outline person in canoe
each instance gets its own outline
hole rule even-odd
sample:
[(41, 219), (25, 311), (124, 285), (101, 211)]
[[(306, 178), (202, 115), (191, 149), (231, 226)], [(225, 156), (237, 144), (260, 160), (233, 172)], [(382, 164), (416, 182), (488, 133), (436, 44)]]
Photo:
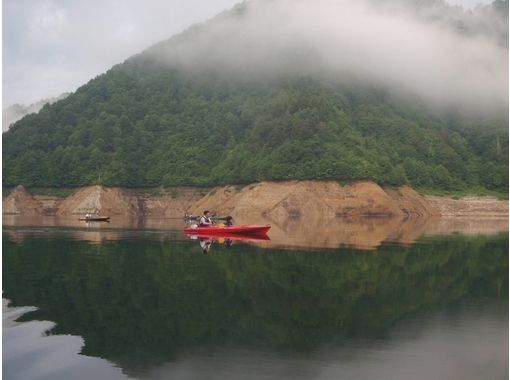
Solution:
[(207, 210), (205, 210), (202, 216), (199, 221), (199, 227), (209, 227), (213, 225), (213, 223), (209, 216), (209, 213), (211, 213)]
[(227, 216), (225, 219), (225, 223), (224, 223), (226, 227), (229, 227), (234, 225), (233, 220), (234, 219), (230, 216)]

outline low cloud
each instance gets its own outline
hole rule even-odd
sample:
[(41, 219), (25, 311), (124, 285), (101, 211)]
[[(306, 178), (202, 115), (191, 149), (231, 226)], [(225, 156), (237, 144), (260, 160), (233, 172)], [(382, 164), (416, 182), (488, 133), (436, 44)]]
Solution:
[(211, 71), (239, 78), (270, 80), (279, 75), (296, 75), (315, 76), (323, 80), (340, 81), (355, 79), (386, 86), (396, 94), (417, 96), (433, 106), (462, 108), (482, 112), (508, 108), (508, 49), (504, 45), (505, 38), (494, 25), (507, 25), (507, 20), (502, 20), (488, 7), (467, 11), (436, 1), (433, 6), (410, 7), (403, 2), (393, 1), (382, 2), (338, 0), (259, 0), (242, 4), (204, 24), (195, 26), (184, 33), (149, 49), (146, 53), (170, 66), (193, 71)]

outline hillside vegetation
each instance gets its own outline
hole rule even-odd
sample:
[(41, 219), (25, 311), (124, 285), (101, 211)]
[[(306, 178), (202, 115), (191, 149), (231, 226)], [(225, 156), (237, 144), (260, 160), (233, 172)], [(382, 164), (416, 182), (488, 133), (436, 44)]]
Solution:
[(64, 98), (69, 94), (64, 93), (54, 98), (43, 99), (29, 105), (15, 104), (11, 105), (7, 107), (2, 110), (2, 133), (8, 130), (11, 124), (19, 120), (26, 115), (32, 113), (37, 113), (45, 104), (49, 103), (53, 103)]
[[(3, 136), (3, 186), (72, 187), (94, 184), (131, 187), (233, 184), (267, 180), (302, 179), (335, 179), (341, 181), (368, 179), (387, 185), (408, 184), (415, 187), (446, 190), (462, 190), (476, 187), (504, 192), (508, 190), (508, 119), (505, 113), (480, 116), (455, 110), (435, 111), (417, 98), (403, 99), (395, 96), (382, 85), (372, 85), (356, 80), (329, 81), (308, 75), (281, 75), (270, 80), (241, 80), (207, 71), (194, 73), (160, 64), (149, 54), (160, 47), (156, 46), (149, 51), (134, 57), (92, 80), (64, 99), (18, 121)], [(164, 44), (171, 46), (175, 38)]]

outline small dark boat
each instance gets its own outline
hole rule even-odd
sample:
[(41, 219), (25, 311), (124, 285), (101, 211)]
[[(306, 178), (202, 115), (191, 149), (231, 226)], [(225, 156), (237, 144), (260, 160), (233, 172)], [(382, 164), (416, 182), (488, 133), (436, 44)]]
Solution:
[(84, 221), (94, 221), (105, 222), (109, 222), (110, 218), (109, 216), (95, 216), (97, 217), (91, 216), (93, 217), (87, 217), (79, 218), (79, 220)]

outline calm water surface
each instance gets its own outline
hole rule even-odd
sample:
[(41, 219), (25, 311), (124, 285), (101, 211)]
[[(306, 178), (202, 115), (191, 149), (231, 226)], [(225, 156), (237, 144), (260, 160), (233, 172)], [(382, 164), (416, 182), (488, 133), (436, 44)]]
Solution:
[(129, 378), (154, 379), (508, 379), (508, 235), (423, 237), (413, 245), (384, 244), (370, 251), (351, 248), (286, 250), (256, 243), (214, 241), (208, 254), (204, 254), (198, 240), (185, 240), (176, 233), (127, 231), (114, 233), (101, 231), (96, 239), (60, 228), (6, 228), (3, 234), (3, 373), (4, 379), (114, 379)]

